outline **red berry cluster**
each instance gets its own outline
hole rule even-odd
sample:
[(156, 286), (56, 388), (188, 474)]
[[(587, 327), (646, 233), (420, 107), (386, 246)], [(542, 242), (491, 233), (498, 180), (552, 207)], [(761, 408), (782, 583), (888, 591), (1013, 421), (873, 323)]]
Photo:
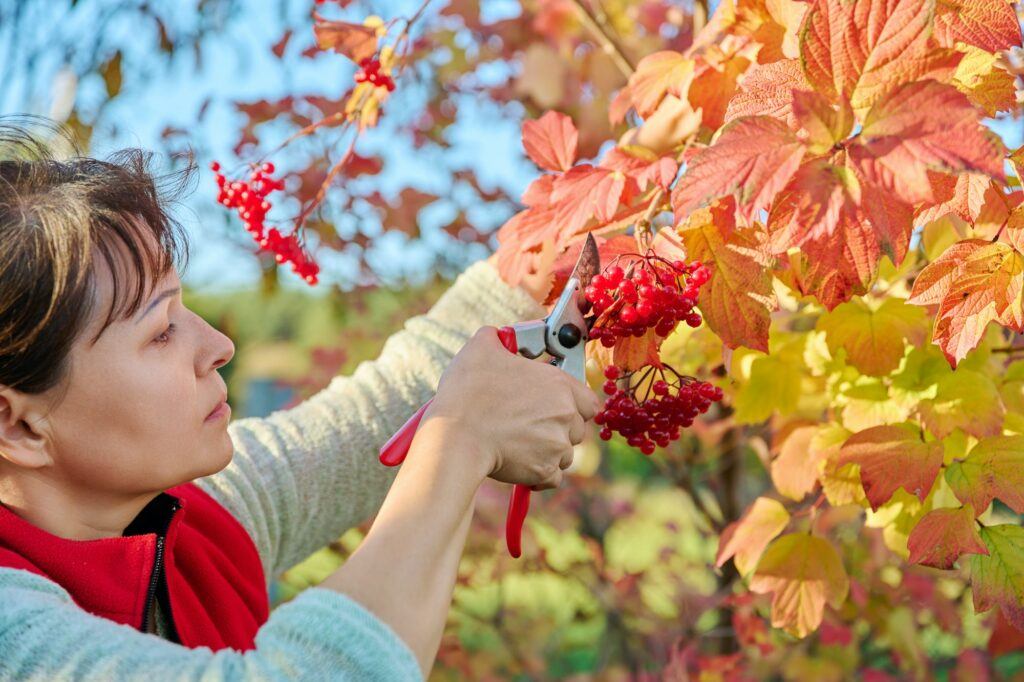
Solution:
[(265, 231), (264, 220), (272, 205), (266, 198), (272, 191), (284, 189), (283, 182), (270, 177), (275, 171), (273, 164), (268, 162), (253, 170), (249, 182), (241, 181), (228, 182), (220, 171), (220, 164), (214, 160), (209, 167), (214, 171), (219, 190), (217, 201), (228, 208), (235, 209), (261, 250), (273, 252), (278, 263), (291, 262), (293, 270), (309, 284), (314, 286), (318, 281), (319, 266), (304, 252), (295, 232), (284, 237), (275, 227)]
[(363, 58), (359, 63), (361, 68), (355, 75), (355, 79), (356, 83), (368, 81), (377, 87), (386, 87), (389, 92), (395, 90), (395, 84), (391, 77), (387, 74), (382, 74), (379, 70), (381, 65), (379, 60), (375, 58)]
[[(649, 377), (655, 380), (648, 385), (646, 396), (638, 400), (631, 379), (636, 372), (623, 372), (617, 365), (609, 365), (605, 370), (604, 392), (609, 396), (602, 411), (594, 417), (595, 423), (601, 426), (600, 437), (608, 441), (616, 431), (626, 438), (629, 445), (639, 448), (646, 456), (652, 454), (656, 447), (667, 447), (670, 442), (679, 438), (681, 428), (690, 426), (697, 415), (706, 412), (712, 402), (720, 401), (724, 395), (721, 388), (678, 373), (668, 365), (646, 367), (636, 385), (642, 385)], [(623, 381), (625, 388), (620, 388), (619, 380)]]
[(590, 338), (599, 340), (606, 347), (613, 347), (618, 339), (630, 336), (641, 337), (652, 327), (658, 336), (667, 337), (681, 320), (693, 327), (699, 326), (703, 318), (693, 309), (701, 287), (710, 277), (709, 269), (698, 261), (687, 263), (681, 260), (671, 262), (649, 252), (646, 256), (627, 254), (640, 257), (625, 271), (613, 261), (602, 273), (594, 276), (585, 290), (585, 295), (599, 318), (590, 333)]

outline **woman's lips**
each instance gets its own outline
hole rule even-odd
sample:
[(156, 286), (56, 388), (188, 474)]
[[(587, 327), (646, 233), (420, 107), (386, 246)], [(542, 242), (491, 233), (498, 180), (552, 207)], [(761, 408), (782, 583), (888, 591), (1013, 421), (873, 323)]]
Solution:
[(222, 401), (205, 419), (204, 422), (212, 422), (227, 416), (232, 410), (226, 401)]

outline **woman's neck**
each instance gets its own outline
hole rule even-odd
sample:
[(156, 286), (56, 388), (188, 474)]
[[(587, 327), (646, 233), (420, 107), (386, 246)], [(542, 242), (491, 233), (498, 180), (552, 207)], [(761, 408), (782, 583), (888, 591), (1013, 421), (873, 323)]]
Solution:
[(51, 534), (65, 539), (82, 541), (121, 536), (124, 531), (150, 501), (161, 493), (157, 492), (143, 495), (116, 497), (108, 493), (97, 493), (93, 491), (68, 491), (43, 478), (31, 477), (15, 481), (10, 479), (0, 479), (0, 503), (25, 521)]

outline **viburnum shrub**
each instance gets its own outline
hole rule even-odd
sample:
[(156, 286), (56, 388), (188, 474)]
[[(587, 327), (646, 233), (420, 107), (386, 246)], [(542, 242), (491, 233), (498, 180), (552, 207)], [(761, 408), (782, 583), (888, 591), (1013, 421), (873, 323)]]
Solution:
[[(521, 194), (521, 209), (498, 230), (498, 268), (515, 285), (538, 264), (555, 271), (548, 304), (560, 294), (588, 232), (594, 234), (605, 269), (584, 294), (600, 315), (587, 348), (589, 383), (608, 397), (598, 419), (601, 438), (621, 437), (685, 490), (717, 545), (715, 586), (698, 596), (683, 592), (671, 563), (643, 575), (631, 550), (601, 553), (616, 538), (599, 503), (608, 488), (580, 490), (580, 542), (601, 608), (618, 609), (605, 628), (635, 664), (623, 624), (642, 620), (644, 646), (666, 631), (673, 637), (650, 645), (667, 656), (666, 675), (739, 679), (926, 679), (934, 663), (952, 678), (978, 679), (991, 668), (987, 657), (1024, 646), (1024, 391), (1024, 210), (1020, 176), (1024, 150), (1009, 150), (988, 124), (1020, 115), (1021, 29), (1014, 5), (1001, 0), (723, 0), (700, 32), (687, 34), (697, 20), (656, 2), (590, 11), (585, 0), (524, 5), (523, 16), (486, 24), (472, 2), (451, 4), (442, 15), (463, 25), (433, 32), (438, 52), (450, 52), (436, 91), (464, 93), (482, 82), (458, 71), (503, 57), (522, 61), (521, 79), (476, 90), (502, 101), (521, 96), (532, 117), (522, 125), (523, 148), (541, 172)], [(314, 17), (317, 42), (362, 66), (341, 105), (299, 132), (340, 124), (375, 125), (390, 89), (383, 75), (396, 78), (405, 62), (397, 42), (381, 47), (383, 22), (346, 23)], [(537, 651), (551, 648), (542, 628), (525, 628), (509, 636), (505, 605), (480, 594), (471, 620), (517, 644), (534, 635)], [(456, 108), (433, 100), (411, 133), (418, 144), (441, 138)], [(609, 116), (595, 123), (592, 92), (614, 79), (596, 54), (628, 77), (613, 96), (598, 100)], [(438, 657), (467, 676), (481, 675), (451, 646)], [(696, 603), (721, 617), (688, 621), (678, 605)], [(313, 205), (353, 155), (351, 146), (323, 179)], [(506, 662), (510, 670), (543, 677), (551, 667)], [(548, 67), (568, 54), (588, 58), (562, 72)], [(647, 608), (653, 594), (668, 594), (658, 615)], [(552, 564), (570, 562), (571, 551), (541, 555)], [(490, 560), (472, 578), (490, 585)], [(584, 30), (602, 49), (580, 49)], [(461, 212), (452, 234), (470, 223)], [(583, 573), (561, 565), (559, 576)]]

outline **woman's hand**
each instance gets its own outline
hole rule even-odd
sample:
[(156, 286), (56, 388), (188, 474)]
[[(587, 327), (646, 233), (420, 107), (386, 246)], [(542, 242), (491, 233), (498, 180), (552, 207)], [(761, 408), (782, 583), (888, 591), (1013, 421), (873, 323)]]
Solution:
[(573, 446), (581, 442), (585, 434), (585, 423), (600, 410), (600, 401), (593, 391), (562, 370), (541, 360), (530, 360), (509, 352), (501, 343), (495, 327), (485, 326), (480, 329), (455, 356), (441, 377), (436, 395), (423, 418), (423, 426), (434, 420), (428, 429), (443, 428), (446, 436), (479, 455), (481, 474), (503, 482), (525, 484), (538, 490), (559, 487), (562, 473), (573, 462)]

